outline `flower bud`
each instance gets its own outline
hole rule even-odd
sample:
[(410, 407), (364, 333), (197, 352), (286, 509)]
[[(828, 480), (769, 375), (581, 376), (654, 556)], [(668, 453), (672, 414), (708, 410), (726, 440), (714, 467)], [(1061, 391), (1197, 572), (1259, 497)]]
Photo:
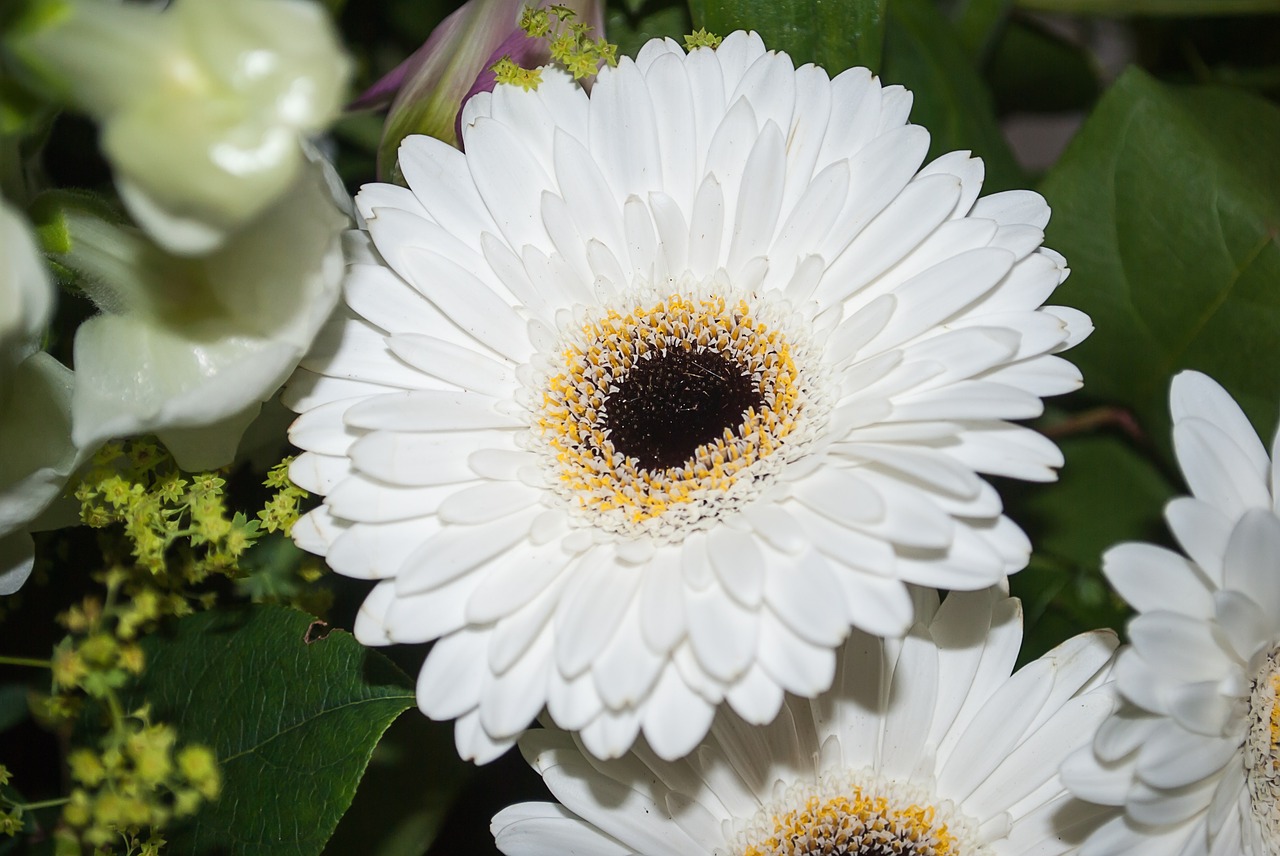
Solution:
[[(391, 103), (378, 152), (378, 175), (397, 181), (396, 155), (400, 142), (410, 134), (426, 134), (458, 147), (460, 141), (459, 118), (463, 104), (472, 94), (492, 90), (495, 82), (492, 66), (505, 56), (528, 68), (544, 64), (551, 58), (546, 39), (531, 37), (520, 25), (522, 13), (529, 4), (522, 0), (470, 0), (442, 21), (413, 55), (369, 89), (351, 106), (361, 109)], [(562, 5), (599, 35), (603, 33), (603, 3), (599, 0), (569, 0)], [(536, 5), (538, 9), (550, 5), (543, 0)]]

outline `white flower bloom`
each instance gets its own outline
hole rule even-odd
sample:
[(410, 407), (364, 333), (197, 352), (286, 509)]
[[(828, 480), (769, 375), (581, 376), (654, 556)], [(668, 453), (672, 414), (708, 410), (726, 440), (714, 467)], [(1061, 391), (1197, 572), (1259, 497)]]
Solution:
[(166, 254), (135, 231), (106, 226), (90, 218), (69, 215), (70, 249), (64, 262), (86, 274), (86, 287), (103, 312), (78, 327), (73, 350), (78, 379), (72, 406), (75, 440), (82, 446), (95, 445), (109, 438), (156, 432), (185, 470), (223, 466), (233, 458), (241, 435), (262, 406), (287, 379), (337, 302), (343, 274), (342, 233), (350, 222), (335, 206), (324, 165), (317, 162), (271, 207), (212, 254), (194, 259)]
[(859, 856), (1018, 856), (1074, 853), (1081, 837), (1116, 811), (1073, 799), (1059, 780), (1057, 763), (1082, 744), (1114, 706), (1105, 678), (1115, 634), (1096, 632), (1076, 637), (1010, 676), (1022, 640), (1019, 602), (992, 591), (951, 594), (939, 609), (931, 592), (917, 624), (904, 640), (884, 640), (856, 631), (843, 649), (836, 686), (812, 702), (790, 697), (772, 724), (755, 728), (727, 710), (718, 716), (704, 745), (686, 759), (666, 762), (641, 741), (627, 758), (602, 762), (591, 759), (573, 737), (557, 730), (531, 730), (520, 739), (520, 748), (561, 804), (525, 803), (504, 809), (491, 825), (499, 848), (510, 856), (574, 853), (602, 856), (809, 856), (814, 853)]
[(104, 0), (71, 0), (43, 27), (15, 42), (21, 56), (67, 92), (74, 103), (102, 123), (101, 147), (113, 166), (121, 197), (138, 223), (164, 248), (180, 254), (204, 253), (219, 245), (232, 232), (257, 217), (295, 182), (306, 160), (300, 137), (322, 131), (340, 112), (351, 67), (323, 7), (307, 0), (177, 0), (170, 4), (121, 3)]
[(1089, 854), (1257, 856), (1280, 853), (1280, 624), (1280, 509), (1272, 458), (1238, 406), (1215, 381), (1195, 371), (1175, 376), (1171, 391), (1175, 451), (1192, 495), (1169, 502), (1165, 517), (1184, 555), (1150, 544), (1125, 542), (1103, 556), (1103, 571), (1113, 586), (1139, 613), (1128, 626), (1131, 643), (1118, 658), (1115, 683), (1127, 702), (1100, 730), (1092, 746), (1072, 757), (1063, 771), (1068, 785), (1084, 798), (1124, 807), (1124, 816), (1099, 829), (1082, 852)]
[(71, 442), (69, 413), (72, 382), (71, 372), (40, 349), (40, 339), (54, 309), (54, 288), (29, 229), (20, 214), (0, 198), (0, 449), (4, 449), (0, 459), (0, 595), (13, 593), (24, 583), (32, 568), (32, 542), (25, 529), (55, 498), (78, 461), (77, 450)]
[(696, 745), (723, 700), (750, 722), (769, 722), (787, 691), (811, 697), (831, 685), (837, 647), (852, 625), (877, 634), (902, 634), (914, 618), (907, 583), (967, 590), (989, 587), (1025, 565), (1030, 547), (979, 472), (1049, 481), (1061, 455), (1043, 436), (1004, 421), (1040, 414), (1042, 396), (1074, 390), (1080, 375), (1056, 355), (1090, 331), (1080, 312), (1040, 305), (1067, 274), (1060, 256), (1039, 247), (1049, 210), (1038, 194), (1014, 191), (978, 200), (982, 164), (960, 152), (921, 167), (929, 135), (906, 121), (911, 95), (856, 68), (832, 79), (737, 32), (714, 51), (652, 40), (633, 61), (602, 71), (589, 96), (553, 68), (535, 92), (507, 86), (473, 97), (464, 112), (464, 153), (431, 138), (409, 137), (399, 153), (408, 188), (369, 184), (357, 198), (375, 257), (352, 265), (344, 293), (351, 312), (323, 333), (285, 401), (296, 409), (294, 480), (327, 499), (294, 529), (296, 540), (348, 576), (381, 580), (364, 604), (355, 632), (368, 644), (437, 640), (418, 682), (419, 705), (434, 718), (457, 718), (460, 753), (484, 761), (502, 752), (543, 707), (601, 758), (622, 754), (642, 729), (661, 756), (678, 757)]

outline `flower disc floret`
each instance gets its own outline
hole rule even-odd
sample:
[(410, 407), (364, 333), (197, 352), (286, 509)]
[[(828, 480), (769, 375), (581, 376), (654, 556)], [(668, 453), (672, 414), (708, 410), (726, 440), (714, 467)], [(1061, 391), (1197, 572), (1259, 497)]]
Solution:
[(864, 856), (979, 856), (992, 852), (979, 844), (967, 818), (957, 815), (949, 802), (935, 806), (933, 795), (918, 787), (884, 780), (870, 770), (828, 773), (817, 785), (793, 784), (780, 800), (763, 807), (736, 837), (740, 856), (803, 856), (847, 854)]
[(1262, 667), (1253, 679), (1248, 708), (1249, 729), (1243, 757), (1247, 775), (1247, 783), (1253, 820), (1262, 831), (1262, 836), (1273, 853), (1280, 842), (1280, 651), (1272, 650), (1265, 657)]
[[(651, 536), (661, 541), (677, 541), (746, 505), (785, 463), (804, 454), (830, 408), (820, 392), (826, 379), (812, 348), (783, 312), (790, 307), (754, 306), (742, 296), (730, 304), (714, 286), (686, 296), (677, 292), (660, 298), (651, 289), (620, 305), (580, 311), (547, 357), (533, 363), (541, 368), (525, 391), (533, 402), (533, 448), (540, 452), (557, 481), (556, 489), (578, 520), (625, 537)], [(802, 374), (794, 352), (811, 368), (809, 377)]]

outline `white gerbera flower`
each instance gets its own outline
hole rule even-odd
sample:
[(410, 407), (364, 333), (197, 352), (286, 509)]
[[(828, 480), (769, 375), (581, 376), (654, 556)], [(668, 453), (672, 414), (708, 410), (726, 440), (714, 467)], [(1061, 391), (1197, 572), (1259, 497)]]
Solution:
[(920, 622), (904, 640), (884, 640), (856, 631), (843, 649), (836, 686), (813, 702), (789, 697), (776, 721), (765, 727), (752, 727), (727, 710), (717, 717), (705, 744), (685, 760), (665, 762), (641, 741), (629, 757), (604, 763), (588, 758), (572, 737), (557, 730), (532, 730), (519, 740), (522, 751), (563, 805), (530, 802), (505, 809), (492, 820), (498, 848), (510, 855), (563, 853), (658, 856), (807, 856), (815, 854), (942, 856), (1043, 856), (1074, 852), (1079, 839), (1115, 811), (1075, 800), (1064, 789), (1056, 771), (1059, 761), (1084, 742), (1113, 707), (1114, 696), (1101, 683), (1116, 641), (1110, 631), (1080, 635), (1010, 676), (1022, 640), (1019, 602), (992, 591), (951, 594), (939, 609), (931, 592), (921, 606)]
[(1118, 657), (1116, 685), (1128, 703), (1103, 725), (1093, 745), (1070, 759), (1063, 773), (1068, 785), (1084, 798), (1124, 806), (1125, 815), (1100, 828), (1082, 852), (1095, 856), (1118, 854), (1257, 856), (1280, 853), (1280, 639), (1280, 523), (1275, 470), (1262, 443), (1238, 406), (1215, 381), (1195, 371), (1175, 376), (1171, 391), (1175, 451), (1193, 496), (1175, 499), (1166, 507), (1165, 519), (1186, 556), (1150, 544), (1128, 543), (1111, 548), (1103, 557), (1103, 571), (1113, 586), (1139, 613), (1129, 624), (1130, 646)]
[(368, 644), (437, 640), (419, 680), (418, 701), (431, 717), (457, 718), (461, 754), (486, 760), (506, 749), (542, 708), (601, 757), (621, 755), (642, 729), (659, 755), (678, 758), (698, 743), (724, 699), (749, 722), (771, 721), (786, 691), (811, 697), (831, 684), (837, 647), (852, 625), (877, 634), (902, 634), (914, 618), (906, 582), (968, 590), (994, 585), (1027, 562), (1028, 543), (977, 471), (1047, 481), (1062, 458), (1052, 442), (1003, 420), (1038, 415), (1042, 397), (1076, 388), (1078, 371), (1054, 355), (1088, 333), (1088, 319), (1074, 310), (1039, 306), (1067, 274), (1060, 256), (1039, 247), (1049, 209), (1036, 193), (1012, 192), (977, 200), (983, 166), (962, 152), (921, 167), (929, 135), (906, 121), (911, 95), (856, 68), (831, 79), (739, 31), (713, 51), (657, 40), (600, 75), (590, 95), (551, 68), (535, 92), (504, 86), (470, 100), (464, 115), (465, 153), (430, 138), (408, 138), (399, 155), (408, 188), (369, 184), (357, 198), (376, 257), (352, 266), (344, 293), (351, 313), (333, 323), (294, 382), (296, 482), (328, 497), (294, 531), (299, 542), (348, 576), (382, 580), (364, 604), (355, 632)]

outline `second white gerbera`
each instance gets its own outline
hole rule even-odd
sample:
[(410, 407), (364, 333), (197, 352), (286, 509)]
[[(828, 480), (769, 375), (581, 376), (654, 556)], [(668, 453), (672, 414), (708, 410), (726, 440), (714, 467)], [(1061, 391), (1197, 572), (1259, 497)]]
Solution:
[(1059, 761), (1087, 739), (1114, 704), (1108, 687), (1101, 687), (1116, 639), (1109, 631), (1080, 635), (1011, 675), (1022, 635), (1019, 602), (991, 591), (950, 595), (939, 610), (933, 593), (923, 595), (919, 622), (904, 640), (880, 640), (855, 631), (842, 652), (838, 684), (814, 701), (789, 698), (774, 723), (754, 728), (726, 710), (717, 719), (704, 745), (686, 759), (668, 763), (641, 743), (624, 759), (601, 762), (588, 758), (571, 736), (553, 729), (530, 731), (520, 740), (521, 749), (561, 804), (527, 803), (504, 809), (491, 824), (499, 849), (510, 856), (575, 853), (602, 856), (1052, 856), (1076, 852), (1080, 839), (1116, 812), (1071, 798), (1056, 772)]
[(1184, 372), (1173, 379), (1171, 398), (1176, 456), (1193, 495), (1170, 501), (1165, 517), (1185, 556), (1151, 544), (1123, 543), (1105, 553), (1103, 570), (1109, 581), (1139, 614), (1128, 625), (1132, 644), (1119, 655), (1115, 672), (1117, 687), (1128, 703), (1103, 725), (1093, 745), (1071, 758), (1063, 773), (1070, 787), (1084, 798), (1124, 807), (1125, 813), (1097, 831), (1082, 851), (1090, 856), (1149, 854), (1153, 856), (1273, 856), (1280, 851), (1280, 584), (1280, 509), (1273, 460), (1238, 405), (1215, 381), (1198, 372)]
[(369, 184), (358, 197), (371, 251), (351, 267), (345, 294), (350, 311), (335, 320), (293, 384), (295, 481), (327, 498), (293, 530), (298, 541), (348, 576), (381, 580), (363, 606), (355, 633), (368, 644), (438, 640), (419, 678), (418, 701), (431, 717), (457, 718), (460, 753), (484, 761), (506, 749), (542, 708), (602, 758), (622, 754), (642, 730), (659, 755), (677, 758), (697, 744), (724, 700), (749, 722), (769, 722), (787, 691), (811, 697), (831, 684), (837, 647), (852, 625), (884, 635), (902, 634), (914, 619), (907, 583), (967, 590), (991, 586), (1025, 565), (1030, 546), (979, 472), (1048, 481), (1062, 457), (1043, 436), (1004, 421), (1039, 415), (1042, 397), (1077, 388), (1078, 371), (1055, 355), (1089, 333), (1088, 319), (1074, 310), (1040, 306), (1067, 274), (1062, 257), (1040, 247), (1049, 210), (1038, 194), (1013, 191), (978, 200), (983, 165), (962, 152), (922, 166), (929, 134), (906, 121), (912, 97), (857, 68), (835, 77), (767, 50), (755, 34), (734, 33), (717, 49), (683, 50), (661, 39), (600, 75), (590, 94), (551, 68), (535, 92), (502, 85), (467, 102), (463, 153), (429, 138), (408, 138), (399, 154), (408, 188)]

